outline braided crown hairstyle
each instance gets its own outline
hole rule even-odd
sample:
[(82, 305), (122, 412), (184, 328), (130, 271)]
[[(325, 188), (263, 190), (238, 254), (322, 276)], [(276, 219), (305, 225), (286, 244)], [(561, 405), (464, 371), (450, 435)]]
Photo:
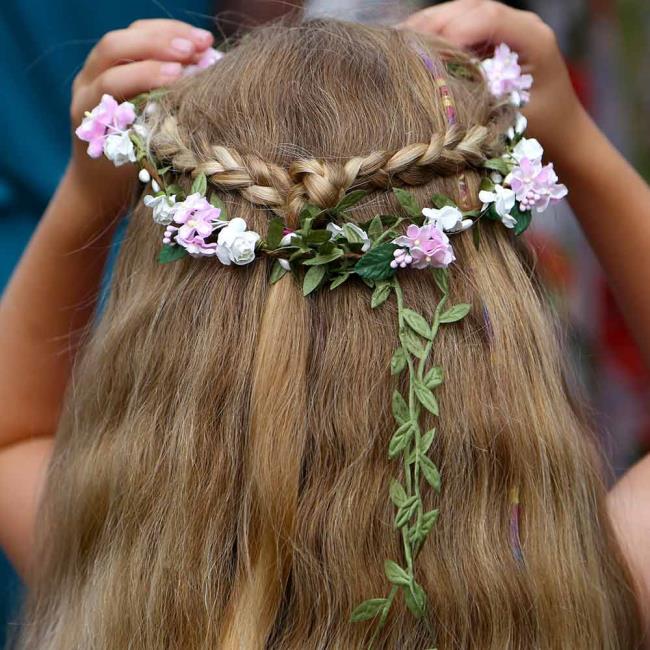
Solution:
[[(369, 152), (362, 123), (357, 128), (337, 124), (335, 106), (328, 115), (327, 106), (318, 105), (320, 66), (301, 66), (301, 73), (312, 78), (290, 79), (291, 64), (287, 62), (287, 78), (267, 79), (261, 87), (254, 78), (245, 86), (238, 83), (226, 59), (210, 72), (219, 90), (214, 114), (208, 114), (202, 97), (189, 102), (182, 85), (163, 101), (163, 111), (157, 115), (151, 146), (157, 158), (181, 174), (192, 178), (204, 172), (213, 187), (224, 192), (237, 192), (250, 203), (268, 208), (287, 219), (288, 224), (295, 225), (299, 213), (307, 203), (326, 208), (335, 206), (350, 189), (388, 191), (395, 186), (418, 186), (427, 184), (434, 178), (455, 176), (467, 169), (480, 169), (486, 160), (503, 152), (504, 130), (510, 116), (509, 104), (495, 101), (487, 91), (474, 64), (468, 56), (454, 51), (453, 64), (464, 71), (465, 81), (451, 80), (462, 89), (473, 106), (482, 108), (477, 121), (449, 125), (439, 113), (430, 115), (430, 133), (412, 131), (405, 142), (402, 130), (390, 133)], [(249, 112), (256, 101), (251, 88), (266, 88), (277, 103), (285, 102), (284, 88), (292, 84), (308, 89), (301, 98), (303, 105), (299, 113), (291, 106), (283, 107), (287, 122), (281, 127), (304, 130), (304, 115), (309, 115), (313, 134), (340, 129), (341, 150), (351, 152), (349, 157), (316, 145), (307, 150), (299, 151), (272, 139), (276, 126), (269, 123), (268, 134), (246, 133), (241, 124), (233, 128), (227, 121), (241, 112)], [(414, 60), (424, 51), (420, 43), (414, 43), (414, 37), (394, 30), (392, 37), (401, 47), (395, 48)], [(195, 141), (189, 111), (215, 127), (212, 141)], [(439, 93), (433, 73), (422, 64), (417, 86), (429, 86), (429, 94)], [(253, 62), (260, 42), (238, 46), (238, 60), (249, 55)], [(359, 77), (360, 92), (351, 94), (346, 101), (356, 102), (365, 95), (360, 88), (368, 81)], [(353, 42), (335, 42), (343, 36), (331, 34), (332, 47), (355, 47)], [(376, 36), (372, 31), (360, 29), (360, 38), (370, 41)], [(449, 72), (442, 65), (437, 74), (448, 83)], [(306, 40), (300, 55), (309, 58), (310, 42)], [(359, 57), (372, 49), (361, 47), (349, 56)], [(249, 78), (265, 74), (265, 70), (249, 71)], [(420, 87), (406, 101), (422, 97)], [(361, 105), (358, 112), (360, 120), (367, 120)], [(335, 64), (344, 67), (346, 61), (339, 58)], [(309, 96), (309, 88), (315, 88), (314, 98)], [(300, 122), (291, 123), (291, 117), (300, 117)], [(387, 93), (393, 94), (395, 89), (387, 86)], [(342, 78), (350, 79), (341, 68)], [(392, 106), (386, 105), (385, 109), (389, 114)], [(367, 65), (379, 64), (368, 60)], [(413, 107), (423, 111), (424, 106)]]

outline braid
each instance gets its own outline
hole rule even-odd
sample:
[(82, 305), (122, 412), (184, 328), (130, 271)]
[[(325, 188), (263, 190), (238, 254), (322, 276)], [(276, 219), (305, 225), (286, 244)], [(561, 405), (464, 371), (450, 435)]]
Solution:
[(480, 168), (488, 158), (499, 155), (503, 146), (501, 137), (494, 127), (478, 125), (467, 128), (459, 125), (453, 125), (445, 132), (433, 134), (429, 142), (412, 144), (393, 151), (376, 151), (362, 157), (353, 157), (344, 163), (323, 161), (318, 159), (299, 159), (290, 164), (288, 170), (279, 165), (267, 162), (254, 155), (243, 155), (232, 149), (218, 145), (210, 146), (208, 160), (199, 160), (192, 150), (185, 146), (174, 117), (167, 117), (155, 132), (150, 143), (158, 158), (171, 163), (175, 170), (195, 176), (204, 172), (211, 185), (226, 191), (237, 191), (252, 204), (267, 206), (282, 215), (297, 216), (307, 202), (323, 207), (334, 207), (350, 188), (389, 189), (394, 183), (414, 186), (428, 183), (434, 176), (450, 176), (468, 168)]

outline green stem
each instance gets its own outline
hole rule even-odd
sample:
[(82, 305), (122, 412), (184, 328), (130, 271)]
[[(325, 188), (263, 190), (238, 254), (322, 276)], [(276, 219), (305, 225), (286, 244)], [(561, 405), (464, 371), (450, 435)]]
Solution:
[(388, 236), (394, 235), (393, 230), (404, 222), (404, 218), (399, 218), (389, 229), (385, 231), (373, 242), (373, 246), (376, 246), (383, 242)]

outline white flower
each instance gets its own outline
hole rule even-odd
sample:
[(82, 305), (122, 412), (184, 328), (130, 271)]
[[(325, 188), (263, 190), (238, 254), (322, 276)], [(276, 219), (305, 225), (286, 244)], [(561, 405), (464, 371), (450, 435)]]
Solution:
[(279, 258), (278, 261), (280, 265), (284, 270), (289, 271), (292, 269), (288, 260), (283, 258)]
[(427, 208), (422, 209), (422, 213), (425, 217), (425, 225), (435, 225), (443, 231), (454, 233), (459, 232), (467, 228), (463, 228), (463, 217), (462, 213), (458, 208), (451, 206), (445, 206), (441, 209)]
[(528, 123), (527, 119), (522, 113), (517, 113), (515, 125), (509, 128), (507, 132), (507, 137), (512, 141), (518, 136), (520, 136), (526, 131)]
[[(357, 225), (353, 223), (347, 223), (346, 226), (359, 236), (363, 243), (361, 251), (365, 252), (370, 248), (372, 243), (367, 233)], [(345, 237), (342, 227), (332, 222), (329, 222), (325, 229), (332, 233), (334, 238)]]
[(107, 158), (113, 162), (116, 167), (120, 166), (127, 163), (132, 163), (136, 161), (135, 149), (129, 135), (128, 131), (123, 131), (125, 132), (112, 134), (107, 136), (104, 143), (104, 153)]
[(519, 163), (525, 158), (534, 163), (542, 161), (544, 150), (538, 140), (522, 138), (513, 150), (513, 156)]
[(483, 204), (483, 209), (487, 208), (489, 204), (494, 203), (496, 211), (504, 225), (509, 228), (513, 228), (516, 223), (515, 219), (510, 215), (510, 211), (515, 207), (515, 194), (513, 190), (504, 187), (500, 185), (496, 185), (493, 192), (482, 190), (479, 194), (479, 199)]
[(175, 195), (171, 196), (162, 194), (158, 196), (146, 195), (144, 198), (144, 204), (153, 210), (153, 221), (161, 225), (168, 225), (172, 222), (174, 213), (176, 206)]
[(228, 222), (227, 226), (220, 231), (218, 236), (216, 254), (221, 263), (228, 266), (232, 263), (239, 265), (244, 265), (252, 262), (255, 258), (255, 246), (260, 238), (259, 234), (253, 231), (247, 231), (245, 221), (240, 218), (234, 218)]
[(297, 236), (295, 232), (290, 232), (285, 235), (282, 238), (279, 243), (280, 248), (281, 247), (285, 247), (290, 245), (292, 240)]
[(139, 171), (138, 176), (139, 180), (144, 184), (148, 183), (151, 179), (150, 173), (145, 169), (144, 168)]

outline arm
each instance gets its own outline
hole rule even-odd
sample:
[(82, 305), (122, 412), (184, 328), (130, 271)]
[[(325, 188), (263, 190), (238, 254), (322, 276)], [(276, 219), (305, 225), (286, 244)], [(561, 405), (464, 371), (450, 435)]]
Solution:
[[(132, 169), (115, 167), (107, 161), (89, 161), (82, 142), (75, 141), (71, 161), (57, 191), (30, 242), (0, 302), (0, 348), (4, 351), (0, 369), (0, 506), (0, 543), (20, 573), (25, 574), (30, 561), (32, 535), (38, 499), (71, 369), (83, 332), (91, 323), (109, 248), (120, 215), (124, 210), (132, 184)], [(190, 63), (213, 42), (210, 33), (195, 31), (187, 24), (167, 20), (138, 22), (128, 29), (110, 33), (98, 43), (74, 83), (71, 116), (74, 127), (80, 123), (85, 111), (97, 104), (103, 92), (125, 98), (171, 82), (182, 74), (181, 63)]]
[[(526, 109), (531, 134), (541, 141), (563, 180), (569, 188), (570, 203), (590, 243), (606, 273), (623, 312), (647, 362), (650, 366), (650, 274), (650, 189), (595, 125), (581, 105), (573, 90), (553, 32), (534, 14), (511, 9), (490, 0), (455, 0), (415, 13), (402, 25), (413, 30), (439, 35), (463, 47), (476, 47), (505, 42), (520, 54), (522, 63), (535, 78), (531, 102)], [(626, 474), (610, 494), (608, 501), (610, 516), (637, 585), (640, 606), (650, 635), (650, 487), (650, 455)]]
[(426, 33), (433, 33), (463, 47), (479, 47), (505, 42), (518, 52), (523, 66), (535, 79), (531, 102), (524, 111), (529, 121), (529, 133), (541, 141), (550, 159), (554, 162), (562, 180), (569, 188), (569, 200), (581, 226), (605, 271), (619, 303), (646, 361), (650, 365), (650, 285), (642, 279), (650, 276), (650, 189), (587, 115), (573, 90), (566, 67), (551, 29), (534, 14), (512, 9), (491, 0), (455, 0), (413, 14), (402, 26)]

